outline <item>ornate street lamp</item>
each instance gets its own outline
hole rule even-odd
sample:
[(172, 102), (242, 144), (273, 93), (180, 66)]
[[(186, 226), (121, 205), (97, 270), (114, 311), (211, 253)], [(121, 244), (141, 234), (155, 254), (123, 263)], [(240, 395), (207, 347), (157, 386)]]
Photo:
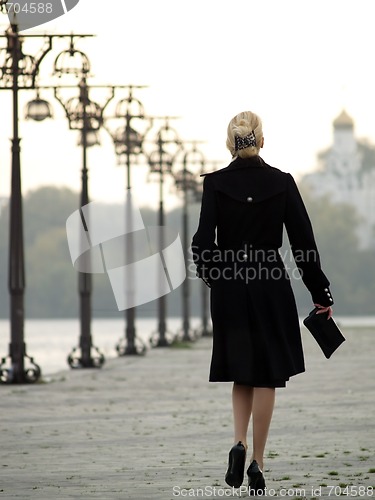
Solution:
[[(82, 75), (79, 84), (79, 96), (63, 100), (60, 90), (65, 86), (54, 86), (54, 95), (63, 107), (71, 130), (78, 130), (80, 134), (78, 144), (82, 146), (82, 178), (80, 207), (83, 207), (89, 203), (88, 184), (87, 148), (99, 144), (98, 131), (103, 124), (103, 112), (115, 94), (113, 88), (110, 96), (102, 106), (91, 100), (89, 96), (89, 87), (86, 77), (86, 73), (89, 69), (87, 63), (88, 59), (80, 52), (82, 63)], [(91, 331), (91, 311), (92, 277), (90, 272), (79, 272), (78, 276), (80, 303), (80, 330), (79, 347), (74, 347), (68, 358), (68, 364), (73, 368), (99, 368), (104, 364), (105, 358), (98, 348), (93, 345)], [(76, 74), (72, 66), (67, 66), (67, 74)], [(64, 70), (61, 64), (57, 73), (62, 75)], [(61, 61), (59, 55), (55, 62), (55, 68)]]
[[(159, 218), (158, 222), (159, 230), (159, 251), (161, 255), (164, 245), (163, 234), (164, 218), (164, 204), (163, 200), (164, 184), (164, 179), (166, 174), (172, 174), (172, 170), (173, 164), (177, 155), (182, 148), (182, 143), (178, 136), (177, 132), (169, 126), (169, 120), (173, 117), (164, 117), (165, 122), (157, 133), (155, 142), (157, 148), (148, 155), (148, 161), (151, 173), (158, 173), (159, 181)], [(165, 295), (161, 295), (158, 300), (158, 330), (150, 337), (150, 342), (153, 347), (165, 347), (170, 345), (175, 338), (171, 337), (167, 338), (166, 309), (167, 304)]]
[[(89, 94), (90, 87), (87, 82), (87, 77), (90, 70), (89, 59), (85, 54), (74, 47), (74, 38), (71, 37), (69, 50), (62, 51), (56, 58), (54, 65), (54, 74), (60, 77), (71, 75), (81, 78), (78, 85), (79, 94), (64, 100), (61, 94), (61, 90), (68, 89), (76, 91), (77, 85), (61, 85), (50, 87), (39, 87), (53, 89), (55, 97), (61, 104), (68, 120), (70, 129), (79, 131), (78, 145), (82, 147), (82, 178), (80, 208), (89, 203), (88, 184), (87, 148), (100, 144), (98, 132), (103, 123), (103, 112), (114, 95), (114, 87), (109, 87), (111, 91), (110, 95), (102, 106), (91, 100)], [(80, 330), (79, 347), (74, 347), (68, 358), (68, 364), (73, 368), (99, 368), (104, 364), (105, 358), (98, 348), (93, 345), (91, 331), (91, 311), (92, 277), (90, 272), (78, 272), (78, 285), (80, 301)], [(39, 121), (47, 117), (47, 110), (51, 110), (37, 93), (37, 97), (27, 105), (27, 118), (37, 117)]]
[[(127, 226), (131, 233), (132, 215), (129, 209), (132, 183), (131, 182), (131, 166), (133, 158), (137, 158), (143, 151), (143, 141), (147, 131), (144, 130), (140, 131), (135, 128), (134, 121), (139, 125), (146, 123), (146, 118), (143, 106), (141, 102), (133, 96), (133, 88), (143, 88), (143, 86), (128, 85), (128, 96), (118, 102), (116, 106), (114, 119), (121, 119), (124, 124), (112, 131), (107, 123), (106, 128), (110, 134), (113, 140), (115, 148), (115, 152), (118, 159), (118, 164), (126, 163), (126, 195), (127, 201), (125, 206), (126, 214), (125, 214)], [(136, 337), (135, 319), (136, 311), (136, 307), (131, 307), (125, 310), (126, 325), (125, 332), (125, 338), (121, 339), (116, 346), (116, 350), (120, 356), (126, 355), (145, 354), (146, 350), (146, 346), (142, 340)], [(130, 263), (133, 262), (134, 250), (133, 238), (127, 238), (127, 243), (126, 252)], [(124, 284), (128, 288), (133, 290), (134, 283)]]
[[(24, 338), (24, 307), (25, 275), (23, 229), (23, 216), (21, 178), (18, 95), (20, 90), (35, 88), (41, 62), (52, 47), (54, 38), (66, 38), (92, 36), (90, 35), (19, 35), (17, 23), (13, 22), (1, 38), (6, 38), (6, 47), (0, 48), (0, 90), (11, 90), (13, 98), (13, 123), (11, 185), (10, 205), (8, 285), (10, 296), (10, 313), (11, 341), (9, 347), (9, 355), (0, 360), (0, 382), (9, 383), (19, 383), (36, 382), (41, 376), (41, 369), (27, 353)], [(32, 38), (42, 40), (43, 44), (37, 56), (32, 56), (24, 53), (23, 48), (24, 41)], [(0, 11), (6, 13), (6, 2), (1, 0)], [(29, 112), (38, 118), (42, 116), (34, 109)], [(44, 114), (47, 109), (44, 105)]]
[(182, 338), (183, 341), (192, 341), (197, 339), (196, 332), (190, 328), (190, 280), (188, 276), (188, 269), (189, 271), (188, 261), (190, 241), (188, 231), (188, 212), (189, 198), (192, 194), (196, 198), (199, 187), (196, 174), (187, 168), (190, 166), (198, 166), (200, 172), (204, 172), (205, 159), (203, 155), (197, 148), (197, 142), (193, 142), (191, 150), (184, 153), (182, 162), (183, 166), (182, 170), (175, 172), (174, 177), (177, 188), (183, 192), (183, 211), (182, 218), (183, 236), (182, 241), (184, 253), (185, 261), (186, 278), (182, 285), (182, 307), (183, 311)]

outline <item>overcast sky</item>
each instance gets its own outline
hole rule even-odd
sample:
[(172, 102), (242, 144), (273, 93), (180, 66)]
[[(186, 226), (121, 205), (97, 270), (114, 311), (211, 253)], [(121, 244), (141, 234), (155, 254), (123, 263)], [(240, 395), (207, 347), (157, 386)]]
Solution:
[[(265, 141), (262, 157), (270, 164), (291, 173), (297, 178), (316, 167), (316, 153), (332, 143), (332, 122), (344, 107), (355, 121), (356, 134), (375, 143), (375, 105), (374, 36), (375, 2), (371, 0), (316, 0), (312, 1), (290, 0), (136, 0), (80, 0), (79, 5), (62, 18), (26, 33), (82, 32), (95, 34), (96, 38), (81, 42), (78, 46), (89, 55), (94, 75), (93, 84), (142, 84), (150, 86), (136, 93), (150, 115), (175, 115), (181, 118), (173, 123), (182, 139), (206, 141), (201, 146), (208, 160), (231, 161), (225, 146), (227, 122), (239, 112), (250, 108), (263, 118)], [(80, 188), (81, 151), (76, 145), (78, 132), (68, 131), (67, 121), (55, 100), (55, 120), (42, 123), (21, 121), (23, 191), (47, 184), (67, 185), (76, 190)], [(112, 143), (106, 132), (101, 131), (102, 147), (90, 148), (89, 157), (91, 199), (112, 201), (124, 199), (125, 167), (117, 167)], [(0, 197), (9, 194), (10, 175), (11, 92), (0, 91)], [(134, 187), (141, 204), (157, 202), (157, 185), (146, 185), (147, 167), (134, 167)], [(66, 47), (59, 41), (51, 55), (42, 64), (43, 82), (47, 84), (55, 55)], [(34, 97), (34, 91), (23, 91), (20, 98), (21, 111), (26, 101)], [(4, 32), (7, 18), (2, 14), (0, 27)], [(25, 44), (24, 51), (34, 53), (36, 47)], [(43, 96), (54, 101), (47, 93)]]

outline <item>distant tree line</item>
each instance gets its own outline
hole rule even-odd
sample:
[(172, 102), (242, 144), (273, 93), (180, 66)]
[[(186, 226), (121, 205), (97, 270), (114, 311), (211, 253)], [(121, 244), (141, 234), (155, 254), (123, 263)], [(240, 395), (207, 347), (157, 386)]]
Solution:
[[(24, 231), (26, 270), (26, 289), (25, 300), (26, 318), (69, 318), (78, 316), (78, 276), (71, 263), (65, 228), (66, 219), (78, 208), (79, 194), (67, 188), (42, 187), (25, 195), (24, 200)], [(358, 217), (352, 206), (341, 204), (332, 204), (328, 198), (314, 198), (306, 192), (303, 196), (313, 224), (324, 270), (331, 281), (335, 302), (335, 313), (343, 315), (374, 315), (375, 277), (375, 250), (360, 250), (355, 232)], [(8, 239), (9, 208), (5, 205), (0, 214), (0, 317), (9, 318), (8, 269)], [(94, 274), (93, 279), (93, 316), (98, 317), (121, 317), (125, 312), (118, 312), (108, 278), (105, 274)], [(310, 295), (299, 279), (292, 279), (300, 314), (304, 316), (312, 307)], [(191, 279), (191, 311), (193, 316), (200, 316), (201, 280)], [(168, 315), (180, 316), (182, 291), (180, 287), (168, 295)], [(181, 208), (175, 208), (166, 215), (166, 225), (181, 231)], [(196, 202), (189, 206), (189, 231), (191, 237), (196, 230), (200, 207)], [(157, 316), (157, 300), (137, 308), (138, 316)], [(149, 208), (141, 208), (142, 216), (146, 226), (157, 226), (157, 213)], [(287, 238), (282, 252), (288, 251)], [(194, 278), (194, 272), (190, 272), (190, 278)]]

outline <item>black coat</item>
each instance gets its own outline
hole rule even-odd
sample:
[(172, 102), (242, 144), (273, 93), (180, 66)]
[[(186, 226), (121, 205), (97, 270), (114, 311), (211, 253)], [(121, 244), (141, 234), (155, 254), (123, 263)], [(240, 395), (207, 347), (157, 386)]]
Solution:
[(304, 361), (297, 310), (289, 276), (278, 250), (282, 244), (283, 229), (285, 225), (295, 261), (304, 283), (312, 295), (313, 302), (325, 306), (333, 304), (328, 280), (321, 269), (319, 256), (309, 218), (300, 194), (292, 176), (266, 164), (260, 156), (247, 159), (236, 158), (227, 168), (205, 175), (199, 225), (192, 242), (192, 249), (198, 275), (211, 287), (211, 313), (213, 325), (213, 347), (209, 381), (234, 381), (248, 385), (272, 387), (283, 386), (290, 376), (304, 371)]

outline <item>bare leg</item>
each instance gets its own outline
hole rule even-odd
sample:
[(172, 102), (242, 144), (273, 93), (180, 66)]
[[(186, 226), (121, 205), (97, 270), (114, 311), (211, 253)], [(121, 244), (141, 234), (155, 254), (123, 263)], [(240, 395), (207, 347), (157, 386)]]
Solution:
[(275, 397), (275, 388), (267, 388), (255, 387), (253, 395), (253, 451), (252, 460), (256, 460), (260, 468), (263, 470), (264, 463), (263, 460), (265, 448), (274, 407)]
[(240, 440), (244, 445), (247, 449), (247, 433), (252, 410), (253, 398), (253, 387), (235, 384), (234, 382), (232, 392), (232, 400), (234, 423), (234, 439), (236, 445)]

